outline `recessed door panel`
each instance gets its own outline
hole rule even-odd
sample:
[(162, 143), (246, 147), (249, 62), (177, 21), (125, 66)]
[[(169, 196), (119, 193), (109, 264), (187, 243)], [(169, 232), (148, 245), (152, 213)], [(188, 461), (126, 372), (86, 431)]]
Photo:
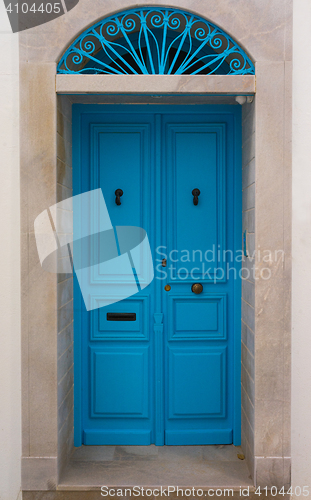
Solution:
[(129, 419), (134, 417), (147, 418), (149, 413), (148, 374), (148, 347), (143, 348), (133, 347), (126, 349), (123, 348), (105, 348), (90, 348), (91, 366), (91, 417), (108, 418), (116, 418)]
[[(101, 188), (106, 202), (109, 206), (109, 213), (113, 226), (132, 226), (143, 227), (147, 214), (142, 209), (143, 203), (146, 199), (143, 194), (144, 189), (151, 189), (148, 184), (150, 160), (150, 124), (136, 124), (132, 122), (128, 124), (104, 124), (92, 126), (94, 155), (93, 162), (93, 184)], [(117, 189), (122, 189), (123, 193), (120, 206), (115, 203)], [(122, 205), (123, 210), (119, 210)]]
[[(225, 165), (225, 124), (204, 123), (200, 124), (194, 123), (166, 123), (167, 162), (168, 206), (169, 215), (168, 228), (168, 240), (172, 264), (171, 279), (192, 282), (196, 279), (205, 280), (224, 280), (223, 271), (223, 252), (219, 252), (219, 248), (224, 248), (226, 231), (225, 202), (226, 179), (224, 175)], [(195, 201), (193, 189), (198, 189), (200, 193)]]
[(168, 333), (169, 335), (169, 340), (180, 340), (182, 339), (191, 341), (196, 340), (225, 340), (227, 336), (227, 298), (226, 294), (210, 295), (206, 295), (203, 297), (197, 297), (190, 295), (184, 297), (178, 296), (170, 296), (169, 313), (170, 320)]
[(195, 418), (199, 419), (211, 417), (224, 417), (226, 409), (226, 389), (225, 385), (226, 377), (226, 348), (221, 348), (213, 347), (201, 349), (189, 348), (187, 347), (181, 348), (169, 347), (169, 366), (170, 366), (168, 395), (169, 407), (169, 419)]
[(96, 310), (96, 314), (92, 315), (90, 333), (90, 338), (93, 340), (107, 339), (117, 341), (121, 341), (126, 339), (131, 340), (149, 340), (149, 319), (150, 313), (149, 308), (150, 296), (141, 296), (138, 298), (128, 298), (105, 307), (101, 307)]

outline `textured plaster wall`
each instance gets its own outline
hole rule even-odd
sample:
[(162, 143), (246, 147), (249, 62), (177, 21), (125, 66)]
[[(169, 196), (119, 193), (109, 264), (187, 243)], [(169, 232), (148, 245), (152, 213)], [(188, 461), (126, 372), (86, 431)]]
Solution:
[(251, 103), (245, 103), (242, 108), (242, 224), (243, 236), (245, 233), (245, 246), (248, 257), (245, 257), (243, 264), (245, 268), (242, 281), (242, 328), (241, 337), (242, 341), (241, 348), (241, 389), (242, 411), (242, 447), (248, 463), (250, 471), (254, 478), (254, 451), (255, 387), (255, 361), (254, 357), (255, 353), (255, 284), (254, 275), (255, 259), (254, 255), (255, 247), (255, 100)]
[[(256, 80), (257, 84), (256, 103), (256, 140), (255, 147), (256, 169), (255, 179), (256, 185), (255, 233), (256, 258), (255, 291), (255, 477), (258, 484), (267, 484), (281, 486), (290, 482), (290, 394), (291, 290), (291, 94), (292, 64), (290, 60), (282, 62), (261, 62), (256, 64)], [(270, 279), (263, 279), (260, 272), (264, 268), (270, 269)], [(263, 250), (271, 252), (271, 258), (266, 259)], [(275, 253), (284, 250), (284, 258), (280, 258), (281, 253)]]
[[(311, 196), (310, 140), (311, 134), (311, 95), (310, 91), (311, 61), (310, 53), (303, 53), (301, 46), (311, 46), (311, 4), (309, 0), (301, 0), (294, 5), (294, 42), (293, 67), (293, 216), (292, 220), (293, 236), (293, 267), (292, 312), (293, 317), (292, 328), (292, 472), (293, 487), (311, 485), (311, 471), (310, 454), (311, 444), (310, 421), (311, 397), (311, 365), (310, 361), (311, 345), (311, 337), (310, 333), (311, 315), (310, 301), (311, 291), (311, 270), (310, 261), (311, 239)], [(293, 498), (299, 498), (297, 493)]]
[(20, 205), (19, 148), (19, 100), (18, 96), (19, 88), (18, 65), (19, 52), (18, 43), (18, 35), (12, 34), (8, 19), (2, 2), (0, 6), (0, 153), (1, 162), (0, 205), (0, 242), (0, 314), (1, 336), (0, 361), (0, 464), (0, 500), (16, 500), (19, 495), (21, 484), (21, 373), (20, 358), (21, 354), (20, 337), (20, 296), (21, 292), (20, 285)]
[[(246, 47), (256, 62), (255, 147), (256, 168), (255, 175), (255, 236), (249, 236), (249, 243), (257, 248), (275, 250), (286, 249), (286, 259), (280, 263), (270, 262), (271, 280), (255, 277), (255, 306), (244, 300), (253, 310), (244, 323), (255, 331), (254, 357), (242, 355), (246, 365), (252, 359), (247, 371), (253, 376), (255, 384), (253, 434), (249, 434), (247, 455), (256, 483), (264, 485), (288, 483), (290, 475), (290, 302), (291, 276), (290, 256), (291, 178), (290, 124), (291, 68), (291, 0), (238, 0), (202, 1), (175, 0), (174, 5), (204, 16), (220, 26)], [(56, 139), (57, 119), (57, 102), (55, 88), (56, 63), (64, 49), (81, 30), (108, 14), (132, 6), (125, 0), (114, 2), (80, 0), (79, 4), (64, 17), (20, 34), (21, 111), (22, 233), (29, 243), (22, 254), (23, 284), (23, 345), (29, 354), (23, 358), (23, 371), (30, 377), (24, 383), (23, 406), (23, 489), (55, 489), (57, 484), (59, 466), (64, 456), (59, 435), (61, 419), (59, 411), (57, 361), (59, 308), (58, 299), (60, 292), (56, 277), (41, 270), (33, 236), (33, 221), (40, 212), (57, 201), (59, 191), (57, 158), (60, 154), (61, 134)], [(252, 408), (244, 397), (244, 414), (251, 418)], [(255, 263), (260, 270), (262, 263), (258, 256)], [(154, 89), (151, 84), (144, 89), (152, 93)], [(177, 79), (174, 93), (180, 92)], [(244, 299), (248, 292), (244, 283)], [(250, 452), (253, 439), (254, 455)], [(244, 344), (251, 354), (244, 336)], [(172, 5), (166, 0), (161, 5)], [(242, 116), (247, 120), (246, 109)], [(146, 3), (139, 0), (138, 5)], [(157, 4), (152, 0), (148, 4)]]

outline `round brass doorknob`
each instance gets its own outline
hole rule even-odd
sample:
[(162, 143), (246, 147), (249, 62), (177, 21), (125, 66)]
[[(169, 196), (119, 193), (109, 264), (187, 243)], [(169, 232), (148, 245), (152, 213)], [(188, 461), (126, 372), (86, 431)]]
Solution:
[(191, 288), (191, 291), (196, 294), (198, 294), (202, 293), (203, 289), (203, 285), (199, 283), (194, 283)]

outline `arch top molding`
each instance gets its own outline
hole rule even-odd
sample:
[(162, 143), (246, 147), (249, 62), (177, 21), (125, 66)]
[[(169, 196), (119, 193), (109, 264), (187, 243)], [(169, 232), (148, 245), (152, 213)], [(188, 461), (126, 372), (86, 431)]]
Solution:
[(73, 41), (62, 56), (57, 66), (57, 74), (104, 75), (255, 75), (255, 68), (253, 62), (243, 49), (230, 35), (214, 24), (200, 16), (184, 10), (170, 7), (148, 6), (143, 6), (133, 9), (128, 9), (113, 15), (104, 18), (88, 28)]
[(159, 0), (136, 0), (132, 2), (128, 0), (118, 0), (113, 3), (100, 0), (79, 0), (78, 4), (65, 15), (59, 17), (49, 22), (19, 33), (20, 57), (21, 63), (30, 64), (50, 64), (57, 65), (65, 51), (80, 34), (103, 19), (116, 13), (131, 8), (143, 7), (147, 4), (152, 7), (165, 6), (191, 12), (195, 15), (203, 18), (220, 27), (235, 40), (250, 57), (252, 61), (257, 63), (268, 62), (272, 63), (288, 61), (292, 60), (292, 17), (291, 0), (285, 0), (280, 9), (280, 0), (216, 0), (204, 0)]

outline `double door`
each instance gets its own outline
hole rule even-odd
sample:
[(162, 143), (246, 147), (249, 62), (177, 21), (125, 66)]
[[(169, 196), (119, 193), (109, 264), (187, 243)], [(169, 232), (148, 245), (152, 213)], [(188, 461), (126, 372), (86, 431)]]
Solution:
[[(137, 292), (107, 306), (96, 289), (97, 307), (89, 311), (84, 307), (78, 280), (75, 278), (75, 444), (98, 445), (156, 445), (240, 444), (240, 267), (241, 213), (240, 200), (241, 192), (239, 154), (240, 109), (236, 106), (193, 106), (189, 107), (151, 106), (106, 106), (74, 105), (74, 195), (101, 188), (113, 228), (133, 226), (144, 228), (148, 236), (154, 268), (154, 278), (148, 286), (141, 285), (139, 269), (132, 269), (137, 285)], [(112, 295), (115, 280), (125, 288), (130, 284), (120, 268), (120, 276), (110, 277)], [(117, 199), (116, 190), (122, 190), (122, 195)], [(97, 280), (102, 278), (99, 264)]]

